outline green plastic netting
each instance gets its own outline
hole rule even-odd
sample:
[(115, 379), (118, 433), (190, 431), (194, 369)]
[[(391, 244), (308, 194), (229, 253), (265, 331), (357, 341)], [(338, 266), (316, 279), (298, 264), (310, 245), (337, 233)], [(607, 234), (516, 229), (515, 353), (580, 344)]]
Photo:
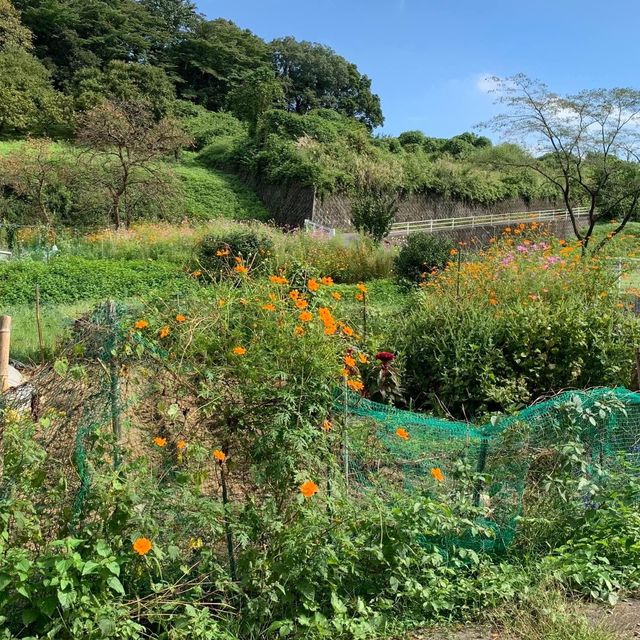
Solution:
[[(398, 409), (373, 402), (354, 394), (349, 394), (336, 403), (336, 410), (347, 412), (351, 431), (357, 433), (357, 423), (371, 423), (379, 448), (373, 454), (366, 442), (354, 440), (350, 455), (351, 476), (358, 485), (365, 486), (379, 482), (394, 483), (405, 491), (434, 492), (445, 486), (449, 494), (484, 507), (487, 514), (480, 524), (494, 532), (494, 538), (455, 540), (470, 547), (486, 549), (504, 549), (513, 541), (526, 490), (537, 467), (544, 466), (554, 447), (567, 441), (577, 439), (583, 444), (586, 460), (604, 467), (620, 464), (624, 460), (634, 463), (640, 462), (640, 395), (623, 388), (602, 388), (586, 391), (569, 391), (529, 407), (514, 415), (498, 418), (487, 424), (481, 425), (450, 421)], [(435, 469), (441, 470), (445, 479), (441, 484), (432, 476)]]

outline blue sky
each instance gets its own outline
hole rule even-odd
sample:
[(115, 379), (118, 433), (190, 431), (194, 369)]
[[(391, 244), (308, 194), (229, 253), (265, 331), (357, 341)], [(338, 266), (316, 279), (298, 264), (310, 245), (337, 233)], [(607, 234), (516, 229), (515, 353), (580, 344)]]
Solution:
[(269, 40), (286, 35), (328, 45), (354, 63), (373, 80), (373, 90), (381, 96), (385, 122), (382, 132), (394, 135), (410, 129), (421, 129), (429, 135), (448, 137), (469, 129), (494, 114), (493, 96), (487, 94), (482, 78), (488, 75), (502, 76), (522, 72), (545, 81), (550, 88), (561, 93), (596, 87), (639, 86), (640, 60), (637, 30), (640, 19), (640, 0), (537, 0), (261, 0), (198, 0), (199, 9), (210, 18), (225, 17)]
[(286, 35), (329, 45), (372, 78), (374, 91), (380, 95), (386, 121), (382, 132), (394, 135), (406, 130), (421, 129), (429, 135), (448, 137), (469, 129), (494, 113), (493, 98), (484, 91), (483, 76), (522, 72), (545, 81), (551, 89), (562, 93), (587, 88), (619, 86), (639, 87), (640, 51), (637, 30), (640, 19), (640, 0), (632, 0), (463, 0), (196, 0), (200, 11), (210, 18), (225, 17), (269, 40)]

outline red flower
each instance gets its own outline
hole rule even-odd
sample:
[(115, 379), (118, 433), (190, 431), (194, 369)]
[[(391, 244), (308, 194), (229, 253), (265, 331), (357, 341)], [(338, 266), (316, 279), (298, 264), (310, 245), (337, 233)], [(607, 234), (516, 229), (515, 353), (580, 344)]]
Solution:
[(380, 361), (385, 365), (391, 362), (396, 359), (396, 355), (390, 352), (383, 351), (376, 354), (375, 358)]

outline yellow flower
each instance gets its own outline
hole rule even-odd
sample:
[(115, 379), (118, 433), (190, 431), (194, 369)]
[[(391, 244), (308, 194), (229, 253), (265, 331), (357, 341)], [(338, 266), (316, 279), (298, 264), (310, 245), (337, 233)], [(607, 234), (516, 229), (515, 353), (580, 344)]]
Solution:
[(333, 424), (328, 420), (324, 420), (322, 424), (322, 429), (326, 432), (328, 432), (332, 430), (333, 428)]
[(153, 547), (153, 543), (149, 539), (144, 537), (140, 537), (135, 540), (132, 546), (133, 550), (141, 556), (146, 555)]
[(170, 327), (165, 325), (160, 329), (159, 333), (159, 337), (162, 339), (166, 338), (170, 333)]
[(241, 346), (236, 346), (232, 351), (234, 355), (239, 356), (243, 356), (247, 353), (247, 349)]
[(362, 352), (358, 354), (358, 359), (361, 364), (366, 364), (368, 363), (368, 359), (366, 355)]
[(294, 335), (299, 336), (300, 336), (304, 335), (305, 331), (302, 326), (296, 326), (294, 330)]

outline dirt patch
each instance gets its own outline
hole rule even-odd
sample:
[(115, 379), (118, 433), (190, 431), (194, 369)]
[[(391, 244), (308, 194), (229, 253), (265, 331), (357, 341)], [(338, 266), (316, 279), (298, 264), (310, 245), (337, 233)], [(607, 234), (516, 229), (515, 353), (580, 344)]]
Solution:
[(595, 625), (600, 625), (609, 630), (622, 640), (630, 640), (640, 638), (640, 599), (635, 598), (625, 600), (620, 602), (612, 608), (606, 608), (600, 605), (593, 604), (583, 605), (584, 613), (589, 621)]

